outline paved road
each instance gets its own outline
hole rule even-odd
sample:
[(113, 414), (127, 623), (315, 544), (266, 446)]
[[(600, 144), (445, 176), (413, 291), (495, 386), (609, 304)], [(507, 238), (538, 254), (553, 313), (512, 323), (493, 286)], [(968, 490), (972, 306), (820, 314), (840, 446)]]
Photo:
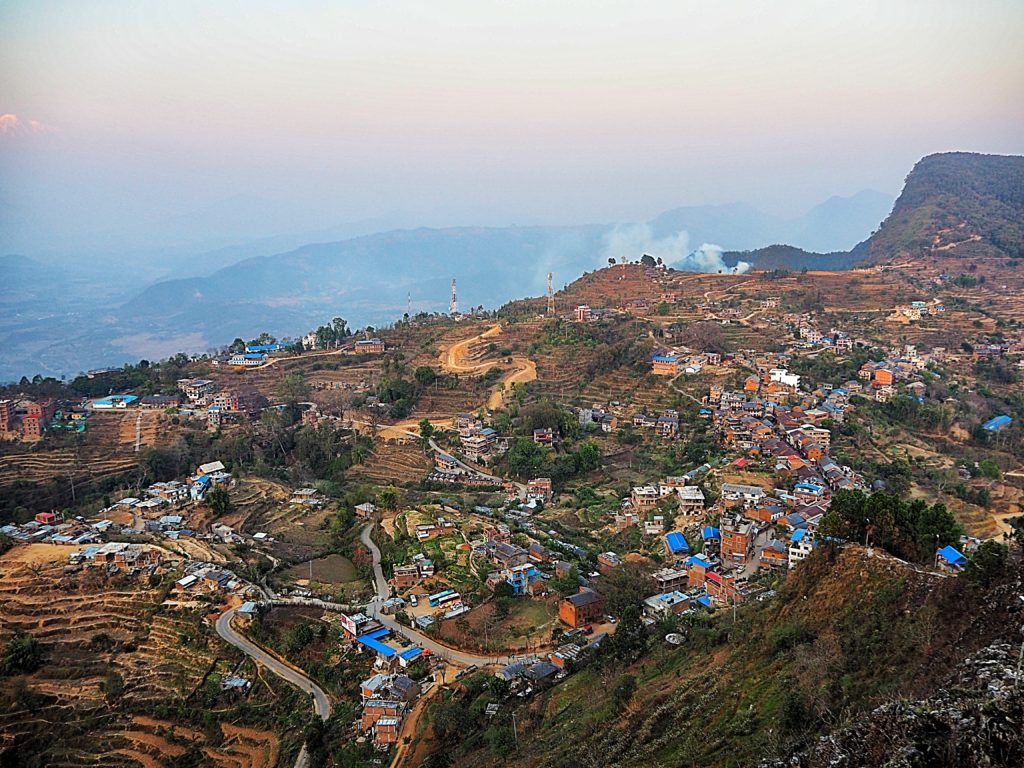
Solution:
[[(326, 693), (314, 682), (297, 670), (283, 663), (265, 651), (259, 646), (235, 631), (230, 622), (238, 608), (234, 607), (222, 614), (216, 623), (216, 630), (219, 636), (230, 644), (238, 648), (278, 676), (302, 690), (311, 693), (313, 699), (315, 713), (325, 720), (331, 715), (331, 703)], [(306, 768), (310, 761), (304, 745), (295, 762), (296, 768)]]
[(413, 629), (399, 623), (391, 616), (385, 614), (380, 611), (380, 603), (391, 596), (391, 588), (384, 576), (381, 564), (381, 552), (372, 540), (371, 535), (375, 522), (370, 522), (361, 530), (360, 539), (371, 552), (376, 592), (376, 597), (367, 607), (368, 614), (395, 633), (402, 635), (418, 645), (429, 650), (435, 655), (466, 666), (472, 665), (509, 664), (523, 657), (486, 656), (450, 648), (441, 644)]
[(371, 535), (376, 522), (370, 521), (362, 530), (360, 534), (360, 540), (367, 547), (371, 553), (375, 584), (375, 590), (377, 599), (382, 601), (388, 599), (391, 594), (391, 587), (384, 576), (381, 564), (381, 552), (377, 546), (373, 541)]

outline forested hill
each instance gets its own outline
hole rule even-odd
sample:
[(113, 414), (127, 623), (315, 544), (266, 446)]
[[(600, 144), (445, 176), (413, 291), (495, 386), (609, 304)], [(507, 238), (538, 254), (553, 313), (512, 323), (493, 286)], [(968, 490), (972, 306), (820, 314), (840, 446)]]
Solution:
[(727, 252), (723, 258), (731, 266), (742, 260), (761, 270), (784, 269), (847, 269), (858, 264), (878, 264), (892, 261), (936, 257), (1016, 259), (1024, 255), (1024, 156), (1005, 156), (956, 152), (930, 155), (920, 160), (907, 176), (904, 187), (891, 212), (876, 232), (848, 252), (816, 253), (788, 245), (773, 245), (748, 251)]
[(797, 270), (803, 269), (814, 270), (841, 270), (848, 269), (857, 263), (858, 257), (851, 251), (841, 251), (826, 253), (810, 252), (791, 245), (777, 244), (749, 251), (735, 251), (723, 253), (723, 258), (727, 265), (734, 266), (739, 262), (753, 263), (757, 269), (766, 271), (778, 269)]
[(1003, 257), (1016, 258), (1024, 255), (1024, 157), (991, 155), (957, 152), (930, 155), (919, 161), (911, 171), (889, 217), (883, 223), (880, 229), (854, 251), (861, 251), (868, 262), (879, 263), (903, 256), (921, 256), (937, 252), (952, 255)]

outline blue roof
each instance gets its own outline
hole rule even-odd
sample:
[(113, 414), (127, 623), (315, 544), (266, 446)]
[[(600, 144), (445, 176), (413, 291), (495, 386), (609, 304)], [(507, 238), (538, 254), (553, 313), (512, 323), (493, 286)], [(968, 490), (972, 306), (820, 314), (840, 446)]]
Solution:
[(705, 606), (710, 607), (712, 603), (710, 596), (705, 594), (697, 598), (697, 602), (698, 602)]
[(938, 555), (951, 564), (961, 566), (966, 565), (967, 561), (966, 557), (952, 546), (947, 545), (938, 551)]
[(1007, 415), (1000, 415), (990, 420), (983, 425), (983, 428), (988, 431), (996, 431), (1009, 424), (1012, 422), (1012, 418)]
[(716, 527), (708, 526), (703, 528), (702, 532), (702, 536), (705, 540), (714, 539), (720, 539), (721, 537), (720, 529)]
[(799, 528), (792, 533), (791, 540), (794, 542), (801, 542), (807, 533), (807, 530), (803, 528)]
[(678, 357), (669, 355), (653, 355), (651, 359), (655, 361), (666, 362), (676, 362), (678, 359)]
[(248, 345), (246, 348), (248, 352), (272, 351), (286, 348), (286, 345), (280, 344), (264, 344), (260, 345)]
[(700, 565), (706, 568), (711, 567), (711, 563), (700, 555), (701, 554), (697, 554), (689, 557), (684, 563), (688, 566), (695, 564)]
[(390, 631), (386, 628), (382, 628), (356, 638), (358, 642), (370, 648), (383, 656), (388, 657), (394, 656), (396, 653), (395, 649), (379, 641), (379, 638), (386, 636)]
[(676, 532), (672, 532), (665, 536), (669, 548), (672, 553), (683, 552), (688, 552), (689, 548), (688, 544), (682, 533)]
[(819, 492), (824, 490), (821, 486), (809, 483), (804, 482), (800, 482), (795, 484), (794, 488), (797, 488), (815, 491)]
[(423, 653), (423, 649), (417, 646), (414, 646), (399, 653), (399, 657), (404, 660), (409, 661), (417, 657)]

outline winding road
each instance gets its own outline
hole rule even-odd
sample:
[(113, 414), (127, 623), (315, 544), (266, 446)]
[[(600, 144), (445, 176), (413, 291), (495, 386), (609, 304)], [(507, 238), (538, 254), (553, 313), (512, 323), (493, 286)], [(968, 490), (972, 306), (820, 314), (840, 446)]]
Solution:
[[(303, 673), (279, 660), (238, 632), (232, 627), (231, 622), (237, 610), (237, 605), (224, 613), (216, 621), (216, 631), (223, 640), (239, 649), (275, 674), (303, 691), (310, 693), (313, 699), (315, 713), (325, 720), (330, 717), (332, 708), (330, 700), (325, 691)], [(296, 760), (295, 768), (306, 768), (309, 763), (309, 758), (304, 744)]]
[(476, 665), (481, 666), (496, 664), (506, 665), (522, 659), (523, 655), (515, 656), (484, 656), (448, 647), (413, 629), (399, 623), (392, 617), (381, 612), (379, 604), (390, 597), (391, 588), (384, 576), (381, 564), (381, 552), (371, 537), (375, 522), (370, 522), (361, 530), (360, 539), (371, 553), (376, 593), (374, 600), (367, 607), (367, 613), (393, 632), (403, 636), (437, 656), (464, 666)]

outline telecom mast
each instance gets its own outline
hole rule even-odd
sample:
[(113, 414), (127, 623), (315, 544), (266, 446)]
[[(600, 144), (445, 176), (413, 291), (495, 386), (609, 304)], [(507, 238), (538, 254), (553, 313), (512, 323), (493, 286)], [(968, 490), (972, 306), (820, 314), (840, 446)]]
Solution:
[(547, 315), (554, 315), (555, 313), (554, 295), (553, 288), (553, 274), (549, 271), (547, 278)]
[(453, 277), (451, 289), (450, 315), (454, 317), (458, 315), (458, 308), (456, 284), (456, 279)]

